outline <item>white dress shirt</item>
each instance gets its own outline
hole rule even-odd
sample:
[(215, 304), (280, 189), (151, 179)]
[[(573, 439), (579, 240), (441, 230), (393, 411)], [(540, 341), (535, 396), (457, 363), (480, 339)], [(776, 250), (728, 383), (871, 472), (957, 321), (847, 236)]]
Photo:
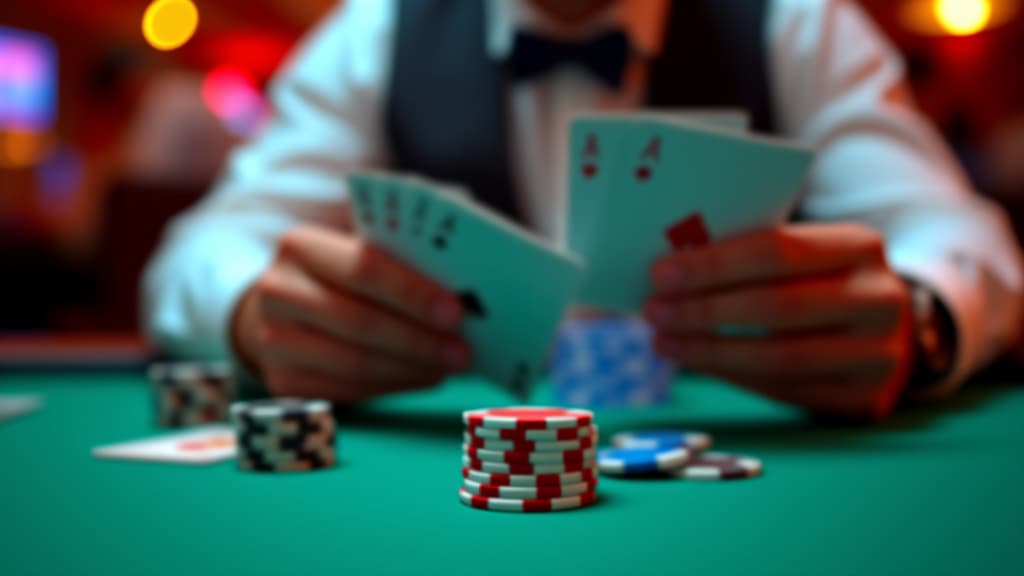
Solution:
[[(850, 0), (775, 0), (770, 3), (764, 36), (778, 127), (783, 134), (815, 147), (817, 154), (800, 208), (807, 218), (824, 221), (855, 220), (875, 227), (885, 235), (890, 263), (900, 274), (930, 287), (950, 309), (958, 328), (959, 346), (955, 368), (948, 385), (955, 385), (1003, 349), (1017, 332), (1022, 281), (1021, 258), (1003, 214), (974, 193), (938, 135), (913, 106), (905, 86), (902, 60), (857, 6)], [(396, 19), (396, 0), (349, 0), (327, 17), (301, 44), (269, 89), (275, 116), (260, 134), (234, 153), (214, 190), (197, 206), (173, 222), (146, 273), (142, 294), (148, 333), (172, 353), (200, 357), (230, 357), (229, 321), (238, 297), (271, 262), (279, 234), (304, 221), (336, 226), (346, 192), (344, 174), (355, 168), (388, 166), (389, 153), (384, 121)], [(566, 121), (580, 109), (632, 109), (643, 103), (648, 59), (660, 52), (667, 5), (665, 0), (623, 0), (576, 33), (585, 34), (600, 26), (617, 25), (628, 33), (634, 48), (623, 89), (613, 92), (581, 70), (563, 67), (542, 78), (512, 87), (512, 156), (520, 203), (528, 223), (539, 233), (557, 241), (563, 240), (567, 193), (564, 184)], [(524, 28), (561, 36), (572, 35), (552, 26), (521, 0), (488, 0), (487, 51), (497, 59), (508, 53), (515, 30)]]

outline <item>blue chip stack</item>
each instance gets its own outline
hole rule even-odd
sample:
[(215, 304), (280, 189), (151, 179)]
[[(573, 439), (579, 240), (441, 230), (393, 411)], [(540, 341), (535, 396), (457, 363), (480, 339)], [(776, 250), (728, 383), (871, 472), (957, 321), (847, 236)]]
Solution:
[(652, 331), (643, 319), (635, 316), (607, 317), (571, 319), (562, 326), (556, 346), (551, 375), (556, 403), (591, 408), (645, 407), (667, 403), (670, 398), (670, 387), (674, 373), (674, 364), (655, 355), (651, 345)]

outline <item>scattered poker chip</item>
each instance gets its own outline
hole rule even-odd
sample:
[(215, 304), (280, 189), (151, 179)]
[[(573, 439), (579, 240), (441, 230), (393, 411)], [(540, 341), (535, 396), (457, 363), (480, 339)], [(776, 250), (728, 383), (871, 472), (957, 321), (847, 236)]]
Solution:
[(488, 450), (471, 446), (463, 445), (463, 452), (472, 458), (490, 462), (522, 463), (533, 464), (553, 464), (582, 462), (595, 459), (595, 452), (593, 448), (582, 450), (574, 450), (558, 452), (525, 452)]
[(756, 458), (719, 452), (706, 452), (695, 455), (685, 467), (675, 472), (675, 476), (692, 480), (732, 480), (757, 477), (762, 473), (762, 462)]
[(277, 472), (311, 470), (327, 468), (336, 465), (336, 426), (329, 402), (322, 400), (309, 400), (293, 398), (275, 398), (248, 402), (237, 402), (230, 407), (231, 418), (235, 428), (238, 451), (238, 466), (241, 470), (263, 472)]
[(231, 416), (246, 417), (258, 420), (272, 420), (279, 421), (290, 417), (307, 418), (313, 416), (331, 414), (331, 403), (325, 400), (312, 400), (282, 397), (269, 399), (235, 403), (231, 407)]
[(504, 486), (485, 484), (466, 479), (463, 483), (463, 488), (471, 494), (497, 498), (520, 499), (546, 499), (580, 495), (588, 492), (592, 492), (596, 486), (596, 480), (564, 485), (529, 487)]
[(471, 432), (476, 428), (524, 430), (574, 428), (590, 425), (593, 419), (592, 412), (585, 410), (551, 407), (511, 407), (507, 408), (491, 408), (467, 411), (463, 413), (463, 419)]
[(697, 431), (673, 429), (647, 429), (627, 431), (615, 434), (612, 438), (612, 445), (619, 448), (634, 448), (657, 449), (683, 447), (696, 452), (704, 451), (711, 447), (713, 440), (709, 434)]
[(498, 473), (490, 473), (463, 467), (462, 474), (464, 478), (478, 483), (497, 486), (526, 487), (557, 486), (575, 484), (582, 482), (596, 482), (598, 476), (594, 468), (588, 468), (581, 471), (558, 474), (538, 474), (518, 475)]
[(177, 428), (226, 421), (228, 417), (228, 410), (236, 391), (236, 379), (229, 364), (221, 362), (204, 363), (198, 362), (165, 362), (150, 364), (147, 374), (154, 391), (157, 421), (160, 426)]
[(512, 512), (545, 512), (574, 509), (588, 506), (596, 500), (596, 492), (587, 492), (580, 495), (545, 499), (517, 499), (497, 498), (471, 494), (464, 488), (460, 488), (459, 495), (462, 503), (473, 508), (495, 511)]
[(584, 437), (572, 440), (550, 441), (546, 442), (522, 440), (490, 440), (477, 437), (465, 432), (463, 439), (465, 444), (477, 448), (488, 450), (511, 452), (557, 452), (588, 449), (593, 447), (595, 443), (595, 438), (591, 436)]
[(614, 475), (636, 475), (675, 471), (686, 465), (691, 457), (690, 451), (682, 447), (664, 449), (622, 448), (603, 449), (598, 452), (597, 459), (599, 472)]
[(573, 462), (557, 464), (502, 463), (498, 462), (489, 462), (476, 459), (463, 455), (463, 465), (475, 470), (492, 473), (522, 475), (561, 474), (586, 470), (595, 466), (595, 460), (586, 460), (579, 462)]
[(592, 437), (596, 437), (598, 430), (597, 426), (592, 425), (572, 428), (544, 429), (530, 430), (494, 429), (479, 427), (470, 427), (469, 432), (471, 437), (487, 440), (528, 441), (541, 442), (562, 441)]

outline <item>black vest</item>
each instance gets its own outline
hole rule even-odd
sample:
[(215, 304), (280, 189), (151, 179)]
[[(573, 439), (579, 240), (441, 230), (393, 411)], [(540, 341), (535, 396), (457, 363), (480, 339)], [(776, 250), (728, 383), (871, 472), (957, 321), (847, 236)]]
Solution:
[[(489, 56), (486, 45), (486, 2), (482, 0), (399, 0), (392, 72), (386, 115), (386, 128), (392, 153), (391, 168), (466, 186), (477, 199), (517, 220), (516, 183), (510, 166), (506, 84), (501, 65)], [(648, 90), (648, 108), (741, 108), (750, 113), (754, 130), (774, 133), (773, 109), (764, 44), (766, 0), (683, 0), (672, 1), (662, 54), (651, 65)]]

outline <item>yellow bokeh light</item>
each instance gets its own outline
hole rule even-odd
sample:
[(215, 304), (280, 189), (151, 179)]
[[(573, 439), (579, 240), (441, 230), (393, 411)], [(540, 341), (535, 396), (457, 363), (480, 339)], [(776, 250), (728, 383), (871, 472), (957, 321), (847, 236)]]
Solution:
[(149, 5), (144, 14), (142, 24), (142, 33), (151, 46), (159, 50), (173, 50), (185, 44), (193, 35), (197, 29), (199, 18), (198, 10), (191, 0), (155, 0)]
[(950, 34), (961, 36), (971, 35), (984, 30), (991, 20), (992, 14), (992, 5), (990, 0), (936, 0), (934, 6), (934, 13), (940, 25)]

